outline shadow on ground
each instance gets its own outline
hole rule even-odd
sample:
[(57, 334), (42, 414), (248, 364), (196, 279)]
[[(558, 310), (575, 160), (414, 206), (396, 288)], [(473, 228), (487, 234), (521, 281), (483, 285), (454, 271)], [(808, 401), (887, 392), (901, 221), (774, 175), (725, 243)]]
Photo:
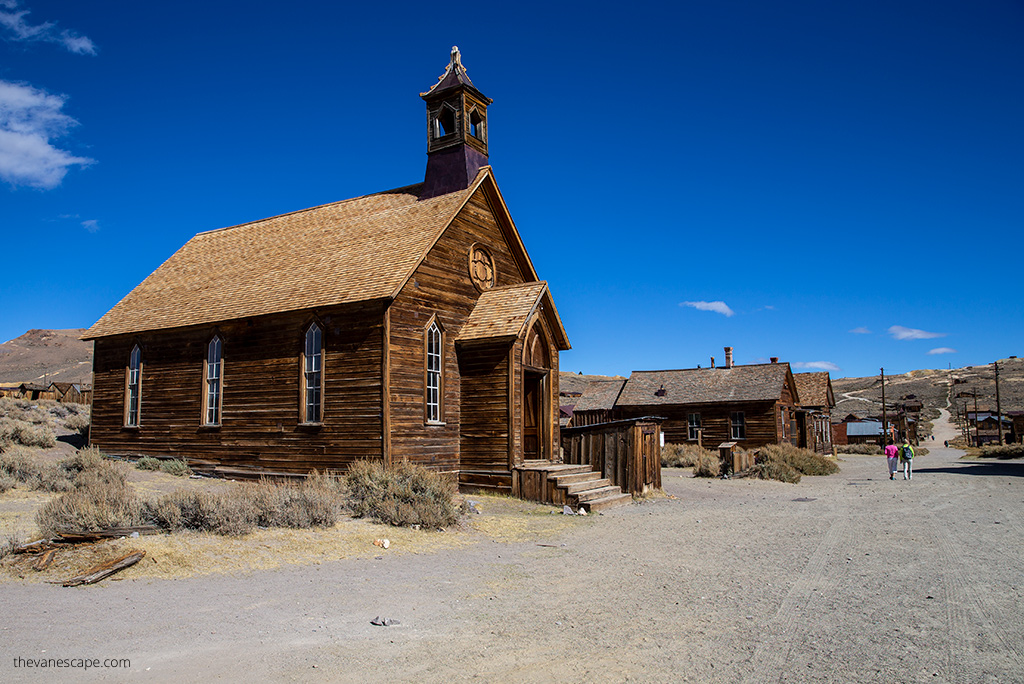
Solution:
[(1024, 477), (1024, 462), (1018, 461), (1014, 462), (998, 461), (992, 462), (970, 461), (959, 464), (937, 467), (926, 467), (914, 468), (914, 473), (946, 473), (968, 475), (979, 475), (1013, 477)]

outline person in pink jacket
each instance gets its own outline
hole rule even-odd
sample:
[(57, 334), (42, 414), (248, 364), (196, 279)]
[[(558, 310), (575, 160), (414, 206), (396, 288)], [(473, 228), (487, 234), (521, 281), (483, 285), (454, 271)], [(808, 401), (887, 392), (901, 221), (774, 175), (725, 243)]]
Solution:
[(887, 461), (889, 475), (889, 479), (893, 480), (898, 467), (898, 457), (899, 451), (897, 446), (889, 440), (889, 443), (885, 446), (884, 451)]

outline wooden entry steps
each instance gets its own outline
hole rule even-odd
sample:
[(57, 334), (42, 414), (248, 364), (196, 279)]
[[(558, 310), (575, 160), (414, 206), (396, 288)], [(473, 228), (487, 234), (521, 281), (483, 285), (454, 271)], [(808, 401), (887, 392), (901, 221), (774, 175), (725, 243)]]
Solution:
[(513, 469), (512, 478), (513, 495), (525, 499), (555, 505), (568, 505), (575, 509), (582, 509), (592, 512), (632, 502), (632, 496), (602, 476), (588, 465), (579, 465), (529, 461)]

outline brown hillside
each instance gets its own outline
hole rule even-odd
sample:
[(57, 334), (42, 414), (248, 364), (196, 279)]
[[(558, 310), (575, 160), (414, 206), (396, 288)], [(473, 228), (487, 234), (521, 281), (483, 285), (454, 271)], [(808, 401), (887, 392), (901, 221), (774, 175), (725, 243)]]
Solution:
[(33, 329), (15, 339), (0, 344), (0, 386), (29, 382), (44, 384), (51, 382), (68, 382), (91, 383), (93, 352), (93, 343), (78, 339), (85, 329), (49, 330)]
[[(918, 370), (899, 375), (886, 376), (886, 405), (898, 403), (910, 395), (914, 395), (929, 409), (945, 408), (950, 398), (962, 411), (966, 401), (969, 411), (974, 409), (973, 393), (977, 393), (979, 410), (996, 410), (994, 364), (947, 370)], [(832, 383), (837, 405), (833, 412), (833, 416), (844, 416), (851, 413), (863, 416), (881, 414), (881, 382), (878, 376), (861, 378), (833, 378)], [(1024, 410), (1024, 359), (1005, 359), (999, 361), (1001, 407), (1004, 412)]]

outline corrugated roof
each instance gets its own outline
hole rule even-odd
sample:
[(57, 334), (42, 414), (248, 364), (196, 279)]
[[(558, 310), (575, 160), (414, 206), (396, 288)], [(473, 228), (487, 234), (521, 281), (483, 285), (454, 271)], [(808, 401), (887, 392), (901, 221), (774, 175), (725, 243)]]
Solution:
[(468, 189), (419, 201), (419, 184), (339, 202), (196, 235), (84, 333), (83, 339), (199, 324), (394, 296), (448, 224), (490, 171), (486, 166)]
[(852, 422), (846, 423), (846, 432), (847, 436), (874, 436), (882, 434), (882, 423), (879, 421), (863, 421), (861, 422)]
[(506, 337), (518, 337), (522, 332), (527, 322), (547, 290), (547, 282), (539, 281), (489, 289), (482, 293), (468, 320), (461, 329), (456, 341), (465, 341)]
[(780, 398), (789, 370), (789, 363), (770, 363), (753, 365), (737, 365), (730, 368), (721, 367), (717, 368), (650, 371), (636, 371), (631, 374), (618, 399), (617, 405), (639, 406), (691, 404), (750, 401), (774, 401)]

